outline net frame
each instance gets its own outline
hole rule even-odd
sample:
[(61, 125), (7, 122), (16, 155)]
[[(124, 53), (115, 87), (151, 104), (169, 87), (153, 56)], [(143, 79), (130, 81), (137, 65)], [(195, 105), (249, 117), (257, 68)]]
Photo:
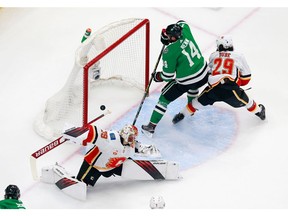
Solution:
[[(78, 102), (83, 104), (82, 108), (82, 125), (86, 125), (89, 120), (88, 114), (89, 112), (89, 100), (88, 95), (91, 88), (91, 81), (89, 78), (89, 70), (94, 64), (98, 62), (128, 39), (138, 31), (144, 29), (145, 51), (144, 59), (145, 57), (144, 84), (137, 87), (145, 91), (149, 83), (150, 45), (150, 23), (149, 19), (135, 18), (129, 18), (108, 24), (93, 34), (85, 41), (80, 45), (75, 54), (75, 60), (73, 68), (63, 88), (53, 96), (47, 100), (45, 109), (36, 119), (34, 123), (34, 130), (41, 136), (49, 140), (57, 138), (64, 131), (59, 129), (54, 131), (53, 126), (48, 126), (47, 122), (57, 119), (64, 114), (61, 110), (57, 113), (47, 117), (46, 114), (53, 109), (53, 106), (49, 107), (49, 103), (48, 101), (56, 96), (55, 103), (66, 103), (62, 101), (72, 101), (73, 97), (82, 98), (82, 102)], [(131, 22), (138, 22), (135, 26), (122, 35), (114, 42), (107, 47), (93, 58), (91, 60), (91, 56), (87, 57), (91, 49), (91, 44), (94, 38), (112, 28), (130, 23)], [(83, 81), (82, 86), (73, 87), (75, 92), (71, 95), (68, 95), (67, 89), (71, 88), (70, 83), (74, 82), (79, 71), (83, 71)], [(110, 77), (103, 80), (105, 81), (123, 79), (116, 76), (117, 77)], [(80, 126), (78, 122), (75, 126)], [(79, 91), (78, 87), (83, 89)], [(58, 94), (64, 91), (64, 94)], [(82, 96), (80, 95), (82, 90)]]

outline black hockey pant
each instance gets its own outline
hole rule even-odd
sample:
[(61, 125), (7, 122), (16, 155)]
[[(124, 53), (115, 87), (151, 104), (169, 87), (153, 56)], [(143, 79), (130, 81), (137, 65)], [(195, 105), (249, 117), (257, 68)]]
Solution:
[(118, 175), (120, 176), (122, 172), (122, 168), (123, 166), (121, 165), (118, 167), (112, 170), (105, 172), (101, 172), (99, 171), (91, 165), (84, 160), (81, 166), (77, 176), (77, 179), (84, 182), (88, 185), (94, 186), (96, 182), (99, 178), (101, 175), (107, 178), (114, 174)]
[(216, 102), (222, 101), (236, 108), (245, 106), (248, 103), (249, 99), (247, 95), (244, 90), (240, 88), (237, 84), (233, 82), (227, 81), (226, 83), (222, 84), (221, 83), (214, 87), (209, 86), (205, 88), (198, 98), (198, 101), (204, 106), (208, 105), (212, 105)]
[(183, 85), (178, 83), (174, 80), (171, 81), (166, 84), (163, 88), (161, 92), (161, 96), (163, 97), (170, 102), (171, 102), (178, 98), (182, 95), (187, 92), (190, 92), (191, 94), (195, 94), (195, 98), (196, 97), (198, 93), (198, 89), (207, 83), (208, 79), (208, 73), (203, 79), (195, 83), (188, 85)]

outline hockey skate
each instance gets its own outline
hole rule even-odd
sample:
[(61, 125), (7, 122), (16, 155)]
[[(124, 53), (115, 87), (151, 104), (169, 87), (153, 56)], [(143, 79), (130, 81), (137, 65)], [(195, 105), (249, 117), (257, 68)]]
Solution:
[(174, 116), (173, 121), (172, 119), (173, 124), (177, 124), (179, 122), (185, 118), (183, 117), (185, 117), (183, 113), (180, 112)]
[(153, 135), (156, 127), (156, 125), (155, 125), (150, 122), (149, 123), (148, 125), (142, 125), (141, 128), (142, 128), (141, 132), (145, 135), (150, 138), (152, 138)]
[(261, 109), (262, 110), (254, 115), (258, 116), (261, 120), (265, 120), (266, 116), (265, 111), (265, 106), (261, 104), (259, 104), (259, 106)]

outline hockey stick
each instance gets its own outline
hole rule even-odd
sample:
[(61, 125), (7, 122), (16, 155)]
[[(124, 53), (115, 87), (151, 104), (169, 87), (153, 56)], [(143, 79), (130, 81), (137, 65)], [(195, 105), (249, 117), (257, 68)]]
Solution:
[[(36, 159), (37, 159), (47, 153), (53, 149), (54, 149), (69, 140), (62, 137), (64, 136), (62, 136), (58, 138), (40, 149), (31, 154), (30, 159), (30, 163), (32, 175), (34, 180), (37, 180), (38, 178), (36, 164)], [(85, 125), (81, 127), (73, 128), (73, 129), (68, 132), (72, 134), (75, 133), (83, 133), (88, 130), (88, 126), (96, 121), (100, 119), (106, 115), (111, 113), (111, 111), (107, 110), (106, 112), (100, 115), (94, 119), (89, 122)]]
[(144, 94), (139, 107), (137, 111), (136, 115), (133, 121), (132, 125), (135, 125), (137, 119), (142, 108), (144, 101), (148, 94), (150, 86), (152, 82), (154, 75), (156, 72), (159, 62), (165, 47), (165, 45), (163, 45), (159, 55), (155, 66), (153, 71), (151, 75), (151, 77), (149, 81), (148, 86), (147, 86)]

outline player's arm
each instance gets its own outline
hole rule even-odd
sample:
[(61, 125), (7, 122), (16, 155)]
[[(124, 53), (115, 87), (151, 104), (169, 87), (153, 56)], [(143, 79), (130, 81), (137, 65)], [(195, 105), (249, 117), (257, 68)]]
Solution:
[(246, 85), (250, 82), (251, 78), (251, 72), (246, 60), (244, 56), (243, 55), (239, 55), (239, 65), (238, 70), (239, 76), (237, 80), (238, 81), (236, 81), (239, 86), (244, 86)]
[(178, 45), (176, 44), (171, 44), (164, 50), (162, 58), (163, 62), (162, 72), (156, 72), (155, 76), (154, 77), (154, 81), (159, 82), (159, 80), (162, 81), (168, 82), (175, 78), (175, 74), (177, 62), (178, 51), (176, 46)]

